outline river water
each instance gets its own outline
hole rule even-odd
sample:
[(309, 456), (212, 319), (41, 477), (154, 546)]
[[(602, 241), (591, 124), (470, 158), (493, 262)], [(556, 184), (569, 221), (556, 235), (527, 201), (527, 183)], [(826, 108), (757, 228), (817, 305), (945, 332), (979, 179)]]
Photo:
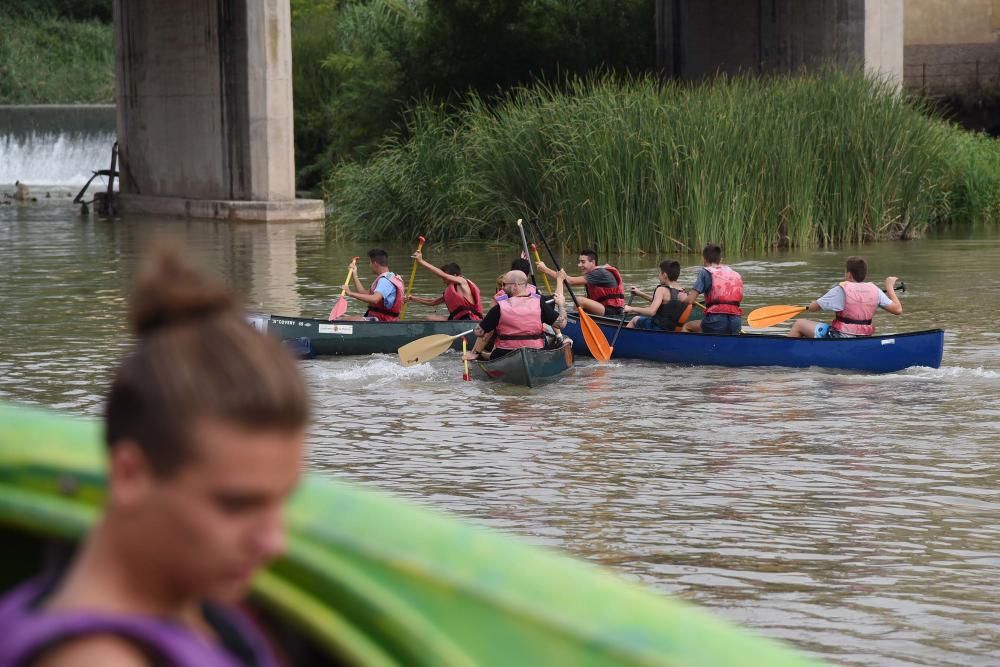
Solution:
[[(674, 367), (627, 360), (599, 366), (587, 358), (557, 384), (532, 391), (463, 381), (458, 356), (449, 352), (430, 364), (403, 369), (392, 355), (303, 361), (318, 410), (309, 464), (316, 472), (383, 489), (614, 568), (624, 576), (715, 610), (718, 614), (835, 663), (855, 665), (1000, 665), (1000, 432), (997, 399), (1000, 386), (1000, 232), (988, 228), (953, 230), (938, 238), (827, 251), (799, 251), (727, 258), (747, 281), (746, 306), (808, 302), (839, 280), (844, 256), (858, 251), (868, 257), (875, 278), (898, 274), (908, 282), (902, 317), (880, 315), (876, 323), (885, 332), (941, 327), (947, 330), (943, 367), (877, 376), (810, 369)], [(36, 186), (37, 204), (0, 206), (0, 301), (7, 324), (0, 328), (0, 399), (91, 415), (98, 413), (111, 367), (128, 346), (123, 309), (143, 246), (160, 233), (179, 235), (201, 261), (217, 269), (252, 307), (280, 314), (321, 316), (329, 310), (351, 255), (364, 254), (369, 245), (336, 243), (317, 224), (261, 225), (140, 218), (107, 221), (81, 216), (59, 189)], [(487, 291), (518, 250), (512, 245), (424, 249), (431, 262), (455, 261)], [(608, 257), (631, 283), (652, 286), (659, 257)], [(409, 245), (389, 244), (394, 268), (408, 274)], [(439, 281), (422, 272), (415, 291), (430, 296), (441, 289)], [(697, 257), (681, 255), (683, 283), (691, 284)]]

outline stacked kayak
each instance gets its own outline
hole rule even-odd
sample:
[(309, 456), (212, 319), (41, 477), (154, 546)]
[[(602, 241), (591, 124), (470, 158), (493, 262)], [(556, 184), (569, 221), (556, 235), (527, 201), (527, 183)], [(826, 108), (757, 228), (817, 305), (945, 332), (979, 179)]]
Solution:
[[(289, 553), (253, 580), (253, 605), (260, 617), (279, 626), (274, 636), (297, 643), (300, 664), (419, 665), (662, 665), (666, 666), (739, 665), (795, 666), (813, 664), (783, 645), (744, 632), (688, 604), (647, 591), (600, 568), (540, 549), (374, 492), (312, 476), (294, 496), (288, 512)], [(0, 544), (4, 544), (4, 567), (0, 576), (0, 590), (38, 570), (42, 552), (56, 543), (77, 541), (97, 516), (103, 493), (103, 457), (98, 424), (0, 405)]]
[[(791, 338), (783, 335), (753, 334), (730, 335), (700, 334), (632, 329), (622, 327), (614, 348), (614, 358), (637, 359), (684, 365), (815, 367), (885, 373), (916, 366), (939, 368), (943, 356), (944, 332), (939, 329), (907, 333), (838, 339)], [(572, 313), (563, 333), (573, 339), (579, 353), (586, 353), (582, 331), (576, 315)], [(610, 341), (613, 337), (619, 320), (600, 317), (592, 317)]]
[[(395, 354), (399, 347), (421, 338), (436, 334), (457, 335), (472, 329), (475, 323), (468, 321), (435, 321), (411, 320), (392, 322), (366, 321), (332, 321), (257, 313), (247, 315), (247, 320), (259, 331), (273, 335), (287, 342), (301, 357), (346, 355)], [(462, 337), (456, 338), (452, 349), (460, 350), (462, 346)], [(470, 347), (475, 340), (471, 333), (465, 336)]]
[(541, 349), (521, 348), (496, 359), (474, 362), (473, 366), (480, 377), (516, 385), (534, 387), (557, 380), (563, 373), (573, 366), (573, 340), (564, 337), (558, 347)]

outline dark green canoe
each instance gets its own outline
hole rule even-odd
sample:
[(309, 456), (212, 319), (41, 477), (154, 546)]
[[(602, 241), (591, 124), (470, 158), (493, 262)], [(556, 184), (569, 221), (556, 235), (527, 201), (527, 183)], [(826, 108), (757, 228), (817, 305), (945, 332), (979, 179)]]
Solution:
[(533, 387), (559, 379), (560, 375), (573, 366), (572, 339), (563, 338), (560, 347), (549, 349), (539, 349), (521, 348), (500, 358), (474, 362), (473, 365), (477, 376), (484, 378), (522, 386)]
[[(434, 334), (456, 335), (473, 328), (476, 322), (464, 321), (438, 321), (408, 320), (396, 322), (334, 321), (257, 313), (247, 315), (248, 321), (261, 331), (276, 336), (289, 343), (301, 357), (341, 355), (395, 354), (398, 348), (417, 339)], [(462, 349), (462, 338), (456, 338), (453, 349)], [(470, 347), (475, 341), (471, 333), (467, 337)]]
[[(747, 633), (693, 606), (641, 588), (600, 567), (572, 559), (360, 487), (311, 475), (295, 494), (286, 514), (289, 533), (288, 553), (253, 580), (253, 603), (297, 665), (347, 664), (384, 666), (563, 665), (583, 666), (658, 665), (674, 667), (760, 665), (791, 667), (813, 664), (785, 646)], [(97, 517), (104, 492), (103, 454), (98, 424), (0, 404), (0, 593), (42, 567), (43, 558), (80, 538)]]

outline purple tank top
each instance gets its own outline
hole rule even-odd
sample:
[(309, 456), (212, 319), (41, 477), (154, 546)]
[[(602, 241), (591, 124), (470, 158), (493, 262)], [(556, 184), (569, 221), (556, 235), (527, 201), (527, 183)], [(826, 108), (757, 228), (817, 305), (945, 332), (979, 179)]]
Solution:
[(243, 661), (220, 645), (214, 644), (177, 623), (153, 617), (131, 616), (79, 611), (40, 611), (32, 608), (46, 590), (46, 579), (37, 578), (20, 585), (0, 599), (0, 667), (21, 667), (30, 663), (42, 650), (74, 637), (96, 634), (111, 634), (123, 637), (152, 652), (157, 663), (177, 667), (245, 667), (249, 664), (259, 667), (277, 667), (277, 661), (261, 634), (245, 616), (236, 610), (214, 607), (213, 612), (238, 635), (252, 654), (252, 663)]

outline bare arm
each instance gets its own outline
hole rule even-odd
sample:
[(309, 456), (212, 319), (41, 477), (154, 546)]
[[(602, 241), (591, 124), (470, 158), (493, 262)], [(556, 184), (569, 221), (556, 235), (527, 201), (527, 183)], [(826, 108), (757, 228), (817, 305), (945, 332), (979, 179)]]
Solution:
[(379, 305), (383, 300), (383, 295), (377, 292), (373, 294), (361, 291), (357, 292), (351, 291), (347, 291), (347, 295), (358, 300), (373, 305)]
[(152, 664), (139, 648), (127, 640), (113, 635), (90, 635), (68, 640), (46, 651), (37, 659), (32, 662), (33, 667), (78, 667), (82, 665), (99, 665), (103, 667), (151, 667)]
[(554, 296), (554, 306), (557, 312), (558, 317), (552, 326), (556, 329), (561, 329), (565, 327), (567, 322), (567, 316), (565, 304), (564, 287), (564, 282), (567, 277), (564, 270), (560, 270), (557, 274), (557, 284)]
[(892, 302), (892, 305), (884, 308), (886, 311), (895, 315), (901, 315), (903, 311), (902, 306), (897, 294), (895, 293), (894, 286), (898, 279), (894, 276), (886, 277), (885, 286), (885, 292)]
[(464, 285), (466, 282), (466, 278), (459, 276), (454, 276), (446, 273), (423, 259), (422, 252), (416, 251), (412, 256), (418, 263), (438, 277), (450, 283), (458, 285)]
[(427, 306), (434, 306), (439, 305), (445, 301), (443, 295), (436, 298), (427, 298), (411, 295), (406, 297), (407, 301), (412, 301), (412, 302)]
[(633, 313), (645, 316), (651, 316), (655, 315), (657, 311), (662, 304), (663, 300), (663, 295), (666, 290), (657, 289), (654, 292), (650, 305), (646, 307), (625, 306), (624, 311), (626, 313)]
[[(555, 278), (559, 276), (560, 273), (546, 266), (543, 261), (536, 262), (536, 267), (541, 271), (551, 277)], [(586, 285), (586, 278), (583, 276), (567, 276), (563, 279), (570, 285)], [(562, 268), (563, 273), (565, 274), (565, 270)]]

